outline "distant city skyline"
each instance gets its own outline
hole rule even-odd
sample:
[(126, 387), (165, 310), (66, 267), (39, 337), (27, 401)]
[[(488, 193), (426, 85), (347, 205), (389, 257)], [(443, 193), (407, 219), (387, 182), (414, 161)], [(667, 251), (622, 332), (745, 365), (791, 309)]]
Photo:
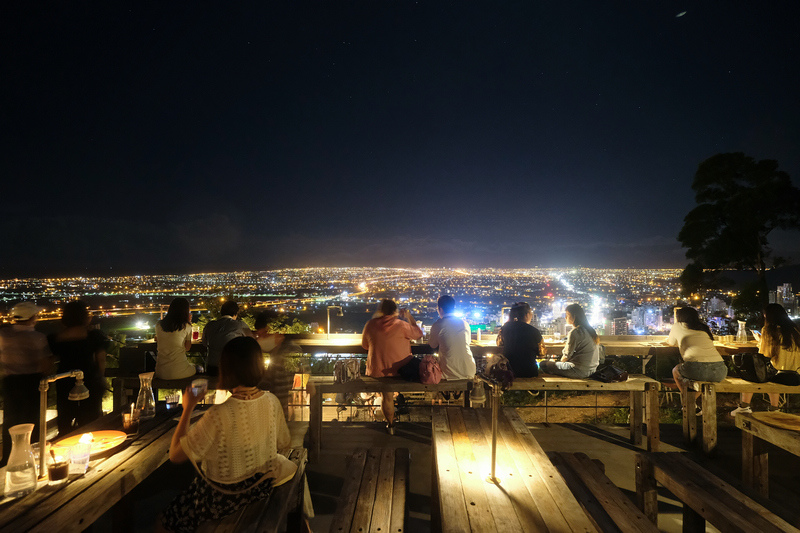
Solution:
[[(700, 4), (569, 2), (361, 2), (325, 1), (212, 3), (200, 1), (154, 5), (109, 3), (87, 9), (64, 3), (43, 9), (24, 4), (5, 6), (0, 21), (4, 79), (0, 94), (5, 105), (0, 120), (0, 216), (3, 222), (0, 276), (80, 275), (268, 269), (306, 265), (498, 267), (683, 267), (687, 263), (677, 238), (684, 217), (695, 205), (691, 183), (698, 164), (717, 153), (742, 152), (757, 159), (775, 159), (797, 186), (800, 177), (800, 42), (798, 2)], [(800, 264), (799, 234), (776, 232), (768, 237), (777, 255)]]

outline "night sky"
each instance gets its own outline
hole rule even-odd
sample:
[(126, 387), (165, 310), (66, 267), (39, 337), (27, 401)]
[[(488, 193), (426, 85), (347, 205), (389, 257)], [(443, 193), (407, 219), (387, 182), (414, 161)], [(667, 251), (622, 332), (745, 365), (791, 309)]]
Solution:
[[(800, 3), (795, 1), (627, 2), (326, 0), (318, 2), (57, 2), (46, 8), (33, 1), (0, 7), (2, 85), (0, 174), (2, 178), (0, 277), (52, 274), (122, 274), (221, 271), (299, 266), (606, 267), (682, 267), (687, 263), (676, 237), (694, 200), (691, 182), (698, 164), (715, 153), (741, 151), (757, 159), (776, 159), (800, 187)], [(776, 252), (800, 263), (800, 233), (774, 236)]]

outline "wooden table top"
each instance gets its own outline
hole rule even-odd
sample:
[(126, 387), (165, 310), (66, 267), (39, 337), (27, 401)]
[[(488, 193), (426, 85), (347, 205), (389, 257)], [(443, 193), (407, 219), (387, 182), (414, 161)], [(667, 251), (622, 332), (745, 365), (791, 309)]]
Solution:
[(491, 412), (487, 409), (466, 409), (458, 407), (433, 409), (433, 446), (436, 493), (442, 532), (487, 531), (597, 531), (594, 526), (568, 488), (564, 480), (514, 409), (507, 408), (500, 412), (498, 428), (496, 476), (501, 480), (499, 486), (486, 481), (491, 472)]
[[(110, 455), (104, 456), (91, 460), (87, 472), (82, 476), (71, 476), (68, 482), (58, 487), (50, 487), (45, 479), (33, 494), (18, 499), (5, 499), (0, 502), (0, 532), (20, 532), (33, 530), (50, 531), (82, 531), (90, 525), (167, 460), (172, 431), (177, 423), (171, 419), (181, 411), (167, 410), (160, 406), (156, 418), (141, 422), (139, 434)], [(120, 413), (111, 413), (80, 429), (79, 433), (108, 429), (122, 429)]]

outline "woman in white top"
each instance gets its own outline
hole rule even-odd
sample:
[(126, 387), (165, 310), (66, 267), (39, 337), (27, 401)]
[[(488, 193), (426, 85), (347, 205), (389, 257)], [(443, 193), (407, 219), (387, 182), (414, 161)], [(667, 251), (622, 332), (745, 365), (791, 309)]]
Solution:
[[(772, 303), (766, 306), (764, 310), (764, 326), (761, 335), (754, 333), (758, 346), (759, 352), (769, 358), (779, 373), (772, 381), (788, 385), (798, 385), (796, 372), (800, 371), (800, 330), (789, 317), (782, 305)], [(731, 412), (731, 416), (740, 413), (752, 413), (750, 403), (753, 393), (741, 393), (741, 400), (738, 408)], [(769, 410), (778, 410), (780, 398), (780, 393), (769, 393), (770, 403)]]
[(197, 372), (196, 366), (188, 361), (186, 354), (191, 347), (192, 338), (191, 311), (189, 302), (184, 298), (175, 298), (171, 303), (165, 317), (156, 324), (155, 333), (157, 348), (157, 357), (155, 371), (155, 377), (162, 379), (180, 379), (190, 377)]
[(191, 385), (183, 392), (183, 411), (171, 442), (169, 455), (172, 462), (179, 463), (191, 460), (199, 474), (187, 489), (174, 500), (163, 514), (161, 524), (167, 531), (194, 531), (205, 521), (221, 519), (256, 500), (269, 498), (274, 487), (291, 479), (296, 471), (296, 465), (277, 451), (290, 445), (290, 436), (280, 403), (273, 394), (260, 390), (257, 386), (263, 377), (264, 361), (261, 349), (256, 340), (250, 337), (237, 337), (228, 342), (223, 349), (220, 361), (219, 387), (230, 391), (231, 395), (224, 403), (212, 406), (190, 429), (189, 424), (195, 406), (205, 395), (205, 390), (195, 397)]
[[(696, 309), (689, 307), (676, 307), (674, 311), (675, 321), (666, 343), (672, 346), (678, 346), (682, 360), (672, 371), (677, 386), (682, 394), (687, 394), (687, 382), (691, 380), (700, 381), (721, 382), (727, 375), (727, 368), (722, 358), (713, 344), (713, 336), (708, 325), (701, 320)], [(695, 402), (701, 393), (695, 392)]]

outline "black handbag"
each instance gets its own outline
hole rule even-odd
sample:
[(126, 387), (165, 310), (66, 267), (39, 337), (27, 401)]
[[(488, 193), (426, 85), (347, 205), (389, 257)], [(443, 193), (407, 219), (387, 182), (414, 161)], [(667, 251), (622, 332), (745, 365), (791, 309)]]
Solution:
[(607, 364), (599, 367), (597, 369), (593, 374), (589, 376), (589, 379), (597, 380), (605, 383), (618, 382), (625, 382), (628, 378), (628, 372), (617, 367), (611, 364)]
[(760, 353), (753, 352), (733, 354), (732, 358), (733, 368), (740, 378), (755, 383), (763, 383), (774, 379), (778, 372), (772, 365), (770, 359)]
[(404, 365), (398, 369), (399, 376), (407, 381), (420, 382), (420, 369), (421, 359), (417, 357), (412, 357), (409, 362)]

